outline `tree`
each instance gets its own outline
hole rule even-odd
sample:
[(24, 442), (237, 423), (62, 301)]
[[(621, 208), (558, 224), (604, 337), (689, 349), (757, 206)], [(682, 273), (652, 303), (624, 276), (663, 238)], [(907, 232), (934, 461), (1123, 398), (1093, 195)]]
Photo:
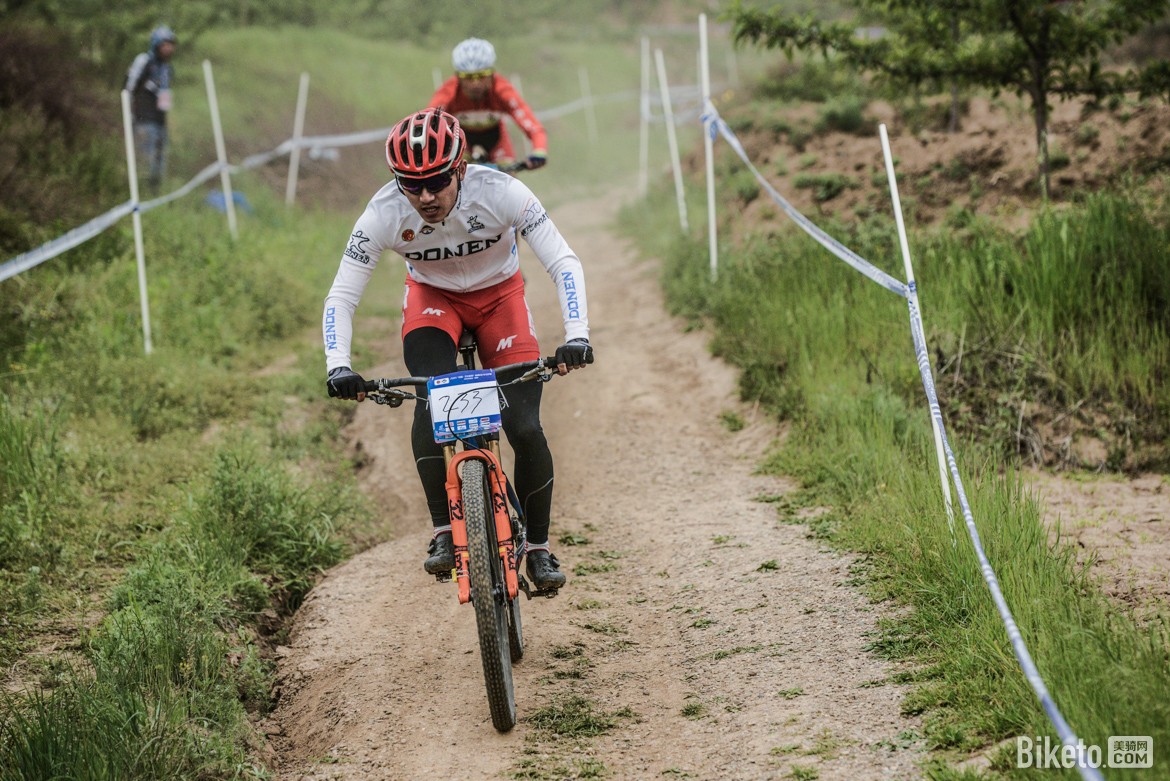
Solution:
[(852, 24), (838, 23), (825, 24), (809, 17), (793, 18), (777, 10), (766, 12), (736, 4), (729, 12), (736, 41), (762, 42), (766, 48), (781, 48), (790, 58), (795, 51), (834, 52), (846, 64), (861, 71), (873, 73), (900, 87), (955, 84), (1011, 90), (1030, 99), (1035, 128), (1041, 191), (1047, 199), (1049, 183), (1048, 128), (1051, 97), (1087, 96), (1095, 102), (1132, 91), (1143, 96), (1170, 96), (1170, 64), (1160, 61), (1120, 71), (1106, 71), (1101, 62), (1104, 49), (1164, 17), (1170, 7), (1170, 0), (854, 0), (859, 9), (882, 18), (888, 33), (877, 40), (859, 40)]

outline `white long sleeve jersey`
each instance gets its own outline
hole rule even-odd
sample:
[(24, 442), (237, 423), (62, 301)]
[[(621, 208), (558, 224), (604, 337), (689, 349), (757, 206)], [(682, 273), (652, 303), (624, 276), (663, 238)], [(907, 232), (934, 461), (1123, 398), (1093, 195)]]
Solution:
[(378, 191), (356, 223), (325, 302), (323, 332), (327, 370), (351, 365), (352, 323), (355, 310), (384, 250), (392, 250), (405, 258), (408, 274), (418, 282), (455, 293), (482, 290), (510, 279), (519, 269), (517, 237), (523, 237), (554, 281), (562, 311), (566, 340), (589, 337), (585, 283), (582, 265), (531, 190), (518, 179), (494, 169), (469, 164), (457, 201), (445, 220), (434, 224), (425, 222), (393, 180)]

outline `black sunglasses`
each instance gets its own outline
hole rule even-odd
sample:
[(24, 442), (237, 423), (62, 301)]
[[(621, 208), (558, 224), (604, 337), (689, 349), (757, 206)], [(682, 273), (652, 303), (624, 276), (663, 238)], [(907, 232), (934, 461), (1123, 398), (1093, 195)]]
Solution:
[(398, 185), (403, 191), (412, 195), (420, 195), (424, 188), (432, 194), (436, 194), (447, 188), (451, 183), (454, 175), (450, 172), (446, 172), (423, 179), (413, 179), (397, 177)]

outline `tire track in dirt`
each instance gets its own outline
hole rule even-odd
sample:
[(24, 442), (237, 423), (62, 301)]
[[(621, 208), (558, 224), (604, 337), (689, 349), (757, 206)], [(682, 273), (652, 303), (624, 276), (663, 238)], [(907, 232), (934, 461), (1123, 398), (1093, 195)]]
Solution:
[[(269, 723), (280, 779), (409, 779), (452, 776), (475, 778), (570, 778), (605, 768), (611, 778), (763, 779), (788, 777), (795, 768), (815, 768), (821, 779), (919, 778), (912, 745), (916, 722), (899, 715), (902, 689), (887, 680), (897, 670), (867, 653), (880, 611), (850, 586), (851, 561), (816, 544), (801, 526), (778, 524), (774, 508), (757, 497), (784, 492), (783, 482), (753, 474), (756, 461), (779, 432), (736, 401), (736, 372), (709, 356), (702, 334), (683, 332), (664, 314), (653, 265), (640, 262), (608, 229), (618, 202), (615, 197), (564, 205), (552, 215), (585, 264), (598, 364), (546, 385), (543, 418), (558, 466), (553, 539), (571, 535), (576, 545), (553, 543), (570, 582), (557, 599), (524, 602), (526, 656), (514, 669), (520, 724), (503, 736), (490, 727), (471, 609), (458, 607), (453, 586), (439, 586), (421, 570), (428, 533), (424, 507), (409, 451), (409, 413), (362, 404), (348, 433), (369, 458), (362, 478), (402, 534), (333, 569), (298, 612), (288, 647), (280, 649), (280, 702)], [(529, 719), (535, 712), (573, 697), (612, 719), (616, 727), (591, 739), (559, 738)], [(526, 257), (529, 297), (546, 349), (560, 339), (559, 310), (542, 268)], [(730, 409), (750, 420), (747, 429), (731, 434), (718, 421)], [(396, 354), (379, 372), (401, 374)]]

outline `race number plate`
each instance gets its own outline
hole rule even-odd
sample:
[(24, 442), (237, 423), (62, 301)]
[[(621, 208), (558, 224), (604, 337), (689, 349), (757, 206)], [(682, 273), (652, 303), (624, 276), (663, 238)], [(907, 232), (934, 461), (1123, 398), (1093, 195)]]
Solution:
[(501, 426), (500, 400), (495, 374), (493, 370), (472, 370), (456, 372), (432, 378), (428, 383), (429, 405), (433, 426), (435, 442), (442, 443), (477, 435), (497, 432)]

